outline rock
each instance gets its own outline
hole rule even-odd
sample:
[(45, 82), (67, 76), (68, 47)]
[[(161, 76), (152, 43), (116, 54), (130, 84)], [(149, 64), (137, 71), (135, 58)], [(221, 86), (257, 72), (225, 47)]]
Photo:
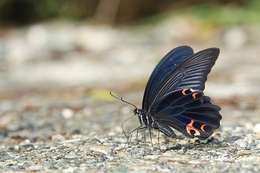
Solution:
[(246, 137), (237, 140), (233, 143), (244, 149), (251, 149), (255, 148), (255, 140), (253, 135), (249, 134), (247, 134)]
[(34, 172), (38, 171), (43, 170), (43, 167), (40, 165), (33, 165), (28, 167), (28, 171), (33, 171)]
[(246, 149), (248, 146), (248, 142), (243, 139), (238, 139), (240, 140), (235, 141), (235, 144), (242, 148)]
[(253, 129), (255, 133), (260, 134), (260, 123), (257, 123), (254, 127)]
[(57, 135), (54, 135), (51, 137), (52, 141), (56, 142), (60, 142), (65, 140), (65, 137), (59, 134), (55, 134)]
[(62, 115), (65, 119), (69, 119), (73, 117), (74, 114), (73, 110), (67, 108), (62, 110)]
[(109, 151), (110, 153), (110, 148), (105, 146), (93, 146), (95, 147), (91, 147), (90, 150), (95, 152), (105, 154), (103, 155), (108, 155)]
[(66, 154), (64, 158), (67, 159), (75, 159), (79, 157), (79, 155), (78, 155), (74, 152), (68, 152), (70, 153)]
[(65, 169), (61, 172), (66, 173), (74, 173), (76, 168), (71, 167), (69, 168)]

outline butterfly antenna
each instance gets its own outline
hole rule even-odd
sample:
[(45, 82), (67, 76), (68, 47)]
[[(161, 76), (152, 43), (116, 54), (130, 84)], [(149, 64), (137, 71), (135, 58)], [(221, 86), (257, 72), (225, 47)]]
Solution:
[(114, 94), (110, 91), (110, 95), (116, 99), (121, 101), (127, 104), (133, 106), (136, 110), (137, 108), (138, 107), (133, 104), (125, 100), (121, 97), (118, 96)]

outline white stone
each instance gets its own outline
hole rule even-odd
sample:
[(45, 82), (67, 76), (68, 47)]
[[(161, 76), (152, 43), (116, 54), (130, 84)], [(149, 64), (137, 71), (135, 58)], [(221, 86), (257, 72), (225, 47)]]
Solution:
[(65, 108), (67, 109), (63, 109), (62, 114), (62, 115), (65, 119), (69, 119), (73, 117), (74, 113), (71, 109)]
[(254, 127), (254, 132), (256, 133), (260, 133), (260, 123), (257, 123)]

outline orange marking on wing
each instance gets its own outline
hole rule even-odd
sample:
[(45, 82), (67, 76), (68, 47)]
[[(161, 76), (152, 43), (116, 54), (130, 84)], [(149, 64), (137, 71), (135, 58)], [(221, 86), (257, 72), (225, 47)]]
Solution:
[(186, 92), (188, 89), (184, 89), (181, 91), (183, 95), (187, 95)]
[(194, 122), (194, 120), (190, 120), (192, 121), (186, 125), (186, 130), (189, 135), (193, 136), (194, 134), (191, 133), (191, 131), (195, 131), (195, 134), (200, 134), (199, 130), (197, 129), (193, 126)]
[(206, 124), (202, 124), (200, 128), (204, 133), (205, 131)]

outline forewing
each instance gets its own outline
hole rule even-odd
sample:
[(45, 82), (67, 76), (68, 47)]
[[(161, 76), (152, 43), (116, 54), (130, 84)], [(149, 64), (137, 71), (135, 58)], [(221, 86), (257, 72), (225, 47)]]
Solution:
[(151, 110), (151, 115), (156, 123), (159, 130), (168, 136), (174, 136), (173, 128), (190, 137), (197, 137), (201, 139), (208, 138), (212, 134), (215, 129), (219, 128), (220, 124), (221, 116), (219, 112), (220, 108), (216, 105), (212, 104), (209, 97), (205, 96), (201, 92), (193, 91), (189, 89), (183, 89), (170, 93), (162, 98), (158, 104)]
[(187, 59), (193, 55), (193, 51), (191, 47), (185, 46), (181, 46), (172, 50), (167, 54), (164, 57), (155, 68), (150, 77), (146, 86), (143, 99), (143, 104), (142, 106), (145, 111), (148, 111), (148, 109), (158, 92), (161, 87), (162, 89), (162, 85), (164, 85), (166, 78), (167, 80), (180, 64), (181, 64)]
[(165, 79), (161, 82), (160, 88), (153, 99), (152, 103), (151, 102), (150, 109), (153, 105), (153, 104), (157, 104), (157, 101), (161, 98), (169, 93), (174, 91), (188, 88), (191, 89), (198, 91), (203, 91), (205, 87), (205, 83), (207, 79), (207, 76), (215, 62), (219, 54), (219, 49), (217, 48), (210, 48), (201, 51), (195, 54), (191, 57), (187, 58), (184, 62), (177, 66), (171, 74), (167, 76), (167, 79), (163, 78)]

